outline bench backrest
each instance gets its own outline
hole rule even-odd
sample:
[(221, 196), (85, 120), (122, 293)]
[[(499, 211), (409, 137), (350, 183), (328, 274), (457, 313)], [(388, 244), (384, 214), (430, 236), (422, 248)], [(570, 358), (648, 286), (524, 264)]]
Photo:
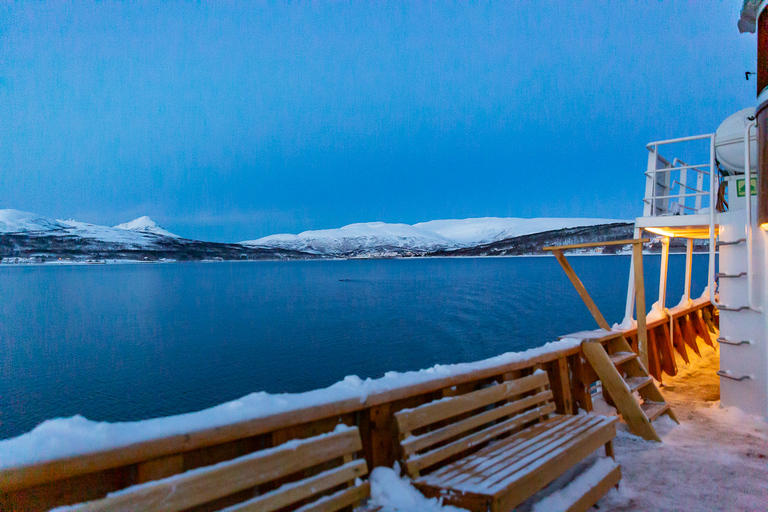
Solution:
[[(366, 460), (353, 458), (353, 454), (362, 449), (360, 434), (356, 428), (338, 428), (333, 432), (302, 440), (297, 440), (210, 466), (191, 470), (168, 478), (130, 487), (112, 494), (103, 499), (65, 508), (65, 510), (88, 511), (181, 511), (250, 489), (257, 493), (257, 487), (272, 482), (271, 490), (232, 505), (224, 510), (270, 512), (301, 503), (301, 512), (316, 511), (334, 511), (355, 504), (369, 495), (369, 482), (355, 483), (356, 479), (367, 474)], [(306, 475), (305, 471), (314, 474), (277, 486), (273, 481), (298, 474)], [(319, 497), (313, 502), (305, 502), (314, 497)]]
[(401, 439), (403, 462), (407, 473), (412, 477), (418, 476), (419, 472), (447, 459), (477, 450), (487, 442), (501, 436), (542, 420), (555, 411), (555, 405), (546, 372), (538, 371), (532, 375), (505, 382), (465, 394), (434, 401), (415, 408), (399, 411), (395, 415)]

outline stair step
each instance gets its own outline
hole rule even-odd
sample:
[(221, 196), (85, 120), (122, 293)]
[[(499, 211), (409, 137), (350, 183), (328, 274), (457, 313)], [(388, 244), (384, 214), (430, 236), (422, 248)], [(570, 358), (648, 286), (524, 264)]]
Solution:
[(609, 357), (614, 366), (617, 366), (633, 359), (637, 358), (637, 354), (633, 352), (617, 352), (609, 355)]
[(670, 408), (669, 404), (664, 402), (657, 402), (645, 401), (641, 406), (642, 410), (643, 410), (650, 421), (653, 421)]
[(644, 387), (653, 382), (652, 377), (648, 376), (635, 376), (637, 377), (626, 378), (625, 380), (630, 390), (634, 392)]

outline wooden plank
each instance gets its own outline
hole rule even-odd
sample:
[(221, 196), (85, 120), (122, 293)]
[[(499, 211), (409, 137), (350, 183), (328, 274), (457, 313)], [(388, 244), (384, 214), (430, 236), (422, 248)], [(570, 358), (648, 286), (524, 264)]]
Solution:
[(445, 445), (432, 451), (412, 457), (405, 462), (406, 472), (410, 474), (431, 466), (445, 459), (488, 441), (503, 433), (519, 427), (537, 419), (543, 415), (555, 411), (554, 403), (549, 403), (545, 405), (511, 418), (493, 426)]
[(590, 383), (586, 378), (586, 370), (585, 365), (580, 355), (570, 356), (572, 379), (571, 384), (574, 400), (572, 413), (577, 414), (579, 407), (590, 413), (593, 409), (590, 390), (589, 389)]
[(673, 343), (670, 334), (669, 328), (667, 323), (663, 323), (660, 328), (661, 330), (661, 335), (657, 339), (657, 344), (659, 347), (660, 352), (662, 356), (662, 370), (670, 376), (677, 375), (677, 368), (674, 353)]
[(648, 349), (649, 365), (648, 369), (650, 374), (654, 376), (659, 381), (661, 381), (661, 365), (659, 359), (659, 354), (656, 337), (655, 329), (650, 329), (648, 332)]
[(618, 485), (621, 479), (621, 467), (617, 465), (578, 500), (567, 508), (565, 512), (586, 512), (594, 506), (612, 488)]
[(610, 332), (610, 326), (604, 318), (584, 286), (567, 260), (560, 250), (556, 248), (551, 249), (570, 281), (596, 321), (599, 327)]
[(570, 441), (551, 457), (536, 462), (536, 466), (510, 484), (506, 485), (497, 491), (496, 495), (500, 498), (503, 510), (511, 510), (550, 483), (593, 452), (599, 449), (615, 437), (615, 422), (604, 425), (599, 425)]
[(701, 358), (701, 354), (696, 342), (696, 338), (692, 330), (687, 316), (679, 318), (679, 323), (683, 339), (688, 346)]
[(396, 426), (391, 413), (392, 408), (392, 404), (388, 403), (370, 408), (368, 412), (368, 423), (370, 430), (370, 445), (371, 457), (370, 462), (372, 467), (383, 466), (389, 467), (397, 456), (394, 452), (395, 446), (393, 441), (397, 441)]
[(184, 472), (184, 459), (183, 455), (177, 455), (148, 461), (138, 464), (137, 471), (136, 483), (142, 483), (157, 480)]
[(120, 510), (168, 512), (179, 511), (226, 496), (245, 489), (298, 472), (344, 454), (362, 450), (358, 429), (351, 429), (332, 433), (308, 442), (270, 449), (244, 456), (237, 459), (159, 481), (100, 500), (83, 504), (78, 510), (92, 512)]
[(681, 325), (680, 319), (675, 319), (673, 322), (673, 343), (676, 350), (681, 356), (686, 364), (689, 364), (689, 360), (687, 352), (681, 331)]
[(353, 506), (370, 495), (370, 484), (366, 481), (359, 485), (342, 490), (328, 497), (314, 503), (308, 504), (296, 510), (295, 512), (335, 512), (347, 507)]
[(425, 404), (415, 408), (397, 412), (395, 416), (400, 432), (404, 433), (453, 417), (457, 415), (475, 410), (488, 405), (548, 384), (548, 378), (546, 372), (538, 373), (512, 381), (508, 381), (483, 389), (463, 395)]
[(700, 314), (702, 310), (692, 312), (690, 316), (692, 317), (693, 323), (697, 330), (699, 335), (703, 339), (705, 343), (713, 347), (714, 345), (711, 336), (707, 327)]
[(633, 261), (637, 326), (638, 354), (641, 364), (648, 369), (647, 337), (646, 312), (644, 282), (643, 265), (642, 244), (635, 244), (633, 247)]
[(540, 403), (551, 401), (553, 396), (551, 391), (545, 391), (529, 397), (514, 401), (488, 411), (475, 415), (463, 420), (421, 435), (408, 437), (401, 442), (404, 455), (410, 455), (433, 445), (452, 438), (490, 422), (517, 412)]
[(549, 374), (550, 386), (553, 392), (556, 405), (556, 412), (559, 414), (571, 414), (573, 409), (573, 404), (571, 392), (570, 372), (566, 358), (562, 357), (552, 364)]
[(532, 425), (514, 434), (508, 438), (483, 448), (461, 459), (439, 468), (433, 472), (416, 480), (416, 482), (422, 482), (437, 485), (441, 485), (452, 481), (456, 478), (462, 478), (466, 474), (483, 474), (477, 468), (481, 465), (485, 467), (492, 463), (503, 462), (504, 458), (512, 456), (530, 446), (544, 442), (548, 439), (563, 435), (570, 429), (588, 419), (584, 416), (558, 416)]
[(599, 376), (601, 381), (615, 403), (620, 413), (630, 428), (631, 432), (648, 440), (661, 442), (661, 440), (648, 419), (638, 404), (621, 376), (611, 362), (602, 345), (592, 342), (586, 342), (582, 346), (585, 355)]
[(543, 248), (544, 251), (551, 251), (583, 248), (596, 247), (620, 245), (630, 245), (641, 244), (649, 242), (650, 238), (644, 238), (640, 239), (629, 239), (613, 241), (575, 244), (556, 246), (548, 246)]
[(351, 462), (294, 483), (286, 484), (273, 491), (264, 494), (226, 509), (227, 512), (273, 512), (317, 495), (359, 477), (364, 476), (367, 472), (365, 460), (355, 460)]

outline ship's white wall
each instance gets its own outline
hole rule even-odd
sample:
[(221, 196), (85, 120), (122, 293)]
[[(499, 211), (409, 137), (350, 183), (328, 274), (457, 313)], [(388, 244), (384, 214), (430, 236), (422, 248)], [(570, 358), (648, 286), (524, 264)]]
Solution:
[[(720, 310), (720, 336), (732, 341), (750, 340), (752, 344), (735, 346), (720, 343), (720, 368), (735, 377), (750, 375), (748, 379), (737, 381), (721, 377), (721, 402), (723, 406), (734, 406), (752, 414), (768, 417), (768, 343), (766, 339), (768, 328), (765, 311), (768, 311), (766, 281), (768, 233), (758, 228), (753, 228), (751, 234), (753, 246), (753, 273), (737, 278), (719, 278), (719, 303), (727, 307), (736, 308), (749, 305), (748, 282), (752, 280), (754, 287), (754, 302), (763, 309), (763, 313), (750, 310), (734, 311)], [(720, 247), (720, 273), (733, 274), (748, 271), (747, 243)], [(741, 207), (721, 217), (721, 227), (720, 240), (726, 242), (746, 237), (746, 210), (738, 202), (732, 206)], [(756, 215), (756, 203), (752, 210)]]

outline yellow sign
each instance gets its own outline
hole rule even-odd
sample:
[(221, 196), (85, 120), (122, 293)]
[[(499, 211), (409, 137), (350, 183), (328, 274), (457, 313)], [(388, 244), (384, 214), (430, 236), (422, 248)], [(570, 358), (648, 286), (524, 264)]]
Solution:
[[(738, 197), (745, 197), (745, 179), (741, 179), (736, 181), (736, 188)], [(750, 185), (751, 195), (757, 195), (757, 178), (750, 178)]]

